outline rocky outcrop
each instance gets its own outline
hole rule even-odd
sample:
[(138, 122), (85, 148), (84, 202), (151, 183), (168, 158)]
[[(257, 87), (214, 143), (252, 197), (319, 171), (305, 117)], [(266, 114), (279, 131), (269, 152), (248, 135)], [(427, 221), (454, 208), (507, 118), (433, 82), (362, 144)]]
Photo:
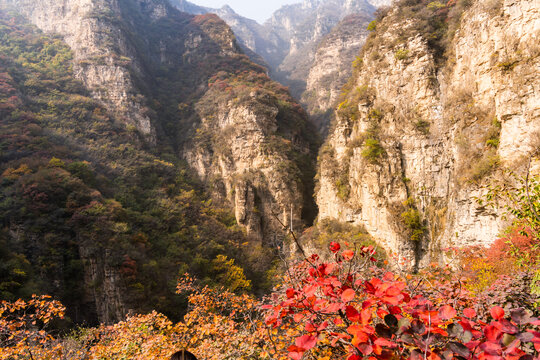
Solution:
[(300, 98), (306, 87), (306, 80), (314, 60), (319, 42), (345, 17), (352, 14), (363, 14), (371, 16), (376, 8), (366, 0), (328, 0), (324, 1), (305, 1), (301, 4), (287, 5), (276, 11), (268, 21), (264, 24), (265, 28), (279, 35), (286, 47), (275, 53), (274, 57), (266, 59), (274, 71), (274, 77), (290, 87), (294, 96)]
[(329, 124), (330, 114), (345, 83), (352, 75), (352, 65), (368, 35), (367, 25), (373, 18), (365, 14), (354, 14), (346, 17), (320, 42), (307, 78), (306, 89), (302, 96), (302, 101), (306, 106), (307, 110), (316, 126), (323, 132)]
[[(460, 24), (455, 21), (460, 15), (457, 9), (446, 9), (454, 19), (449, 26), (447, 37), (436, 42), (426, 33), (415, 27), (415, 21), (405, 16), (406, 10), (398, 7), (377, 23), (376, 35), (370, 37), (336, 113), (336, 119), (327, 142), (320, 154), (319, 179), (317, 198), (321, 218), (332, 218), (363, 226), (388, 249), (408, 259), (408, 267), (424, 266), (431, 261), (444, 260), (444, 248), (491, 244), (506, 225), (499, 210), (483, 207), (475, 200), (485, 194), (485, 185), (500, 175), (496, 168), (504, 166), (515, 168), (538, 146), (536, 134), (540, 126), (539, 78), (536, 74), (540, 65), (538, 45), (540, 20), (539, 1), (498, 1), (478, 0), (464, 13)], [(454, 37), (452, 26), (458, 23)]]
[(110, 324), (124, 318), (128, 311), (126, 305), (124, 282), (117, 268), (111, 265), (108, 260), (111, 256), (111, 250), (107, 249), (96, 252), (90, 251), (88, 247), (80, 246), (80, 254), (84, 268), (84, 283), (89, 285), (87, 289), (85, 302), (88, 304), (95, 304), (95, 310), (100, 323)]
[[(184, 148), (185, 157), (189, 164), (196, 169), (200, 177), (210, 183), (215, 199), (233, 204), (238, 223), (244, 226), (249, 234), (261, 240), (273, 241), (282, 236), (282, 225), (289, 225), (292, 220), (297, 229), (312, 220), (305, 218), (303, 211), (311, 207), (309, 182), (303, 183), (304, 178), (309, 177), (311, 153), (310, 144), (305, 141), (303, 133), (306, 129), (290, 127), (286, 122), (293, 120), (284, 116), (287, 110), (279, 106), (272, 94), (258, 90), (253, 90), (240, 101), (228, 98), (216, 100), (211, 88), (196, 108), (202, 120), (196, 130), (197, 135)], [(306, 124), (305, 115), (297, 116), (298, 122)], [(291, 221), (290, 216), (291, 207), (293, 216)], [(216, 109), (211, 113), (207, 109)]]
[[(13, 6), (15, 10), (23, 13), (29, 20), (43, 31), (60, 35), (72, 49), (75, 57), (73, 67), (76, 75), (92, 92), (95, 97), (103, 102), (110, 111), (114, 113), (126, 123), (136, 127), (141, 134), (151, 143), (155, 143), (156, 139), (155, 127), (146, 112), (145, 104), (140, 101), (141, 97), (134, 85), (131, 70), (140, 71), (139, 64), (133, 63), (133, 50), (123, 31), (114, 23), (114, 19), (120, 16), (120, 7), (116, 1), (96, 0), (89, 1), (47, 0), (38, 1), (18, 0), (1, 0), (0, 5), (5, 6)], [(155, 16), (160, 16), (160, 10), (156, 8)]]

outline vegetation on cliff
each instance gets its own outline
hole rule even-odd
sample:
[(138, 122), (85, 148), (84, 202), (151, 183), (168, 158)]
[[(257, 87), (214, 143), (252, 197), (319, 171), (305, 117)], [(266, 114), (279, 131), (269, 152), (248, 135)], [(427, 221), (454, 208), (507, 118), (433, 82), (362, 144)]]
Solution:
[[(92, 271), (108, 266), (119, 273), (119, 283), (114, 285), (123, 290), (126, 305), (138, 311), (158, 310), (178, 319), (185, 309), (185, 300), (173, 294), (178, 273), (191, 271), (207, 284), (217, 284), (215, 279), (226, 278), (232, 264), (222, 256), (234, 259), (248, 277), (257, 280), (254, 284), (255, 291), (265, 286), (264, 273), (269, 266), (264, 252), (249, 259), (249, 241), (238, 226), (229, 210), (213, 205), (203, 191), (203, 187), (178, 158), (161, 157), (145, 149), (137, 134), (122, 124), (91, 98), (80, 82), (72, 79), (71, 52), (59, 39), (45, 36), (16, 15), (0, 13), (0, 135), (1, 139), (0, 170), (2, 174), (0, 208), (2, 227), (0, 234), (1, 283), (0, 290), (2, 299), (11, 300), (37, 293), (51, 293), (67, 305), (70, 318), (76, 322), (96, 322), (96, 316), (92, 296), (107, 279), (102, 276), (91, 276)], [(236, 275), (244, 279), (243, 271), (235, 271)]]

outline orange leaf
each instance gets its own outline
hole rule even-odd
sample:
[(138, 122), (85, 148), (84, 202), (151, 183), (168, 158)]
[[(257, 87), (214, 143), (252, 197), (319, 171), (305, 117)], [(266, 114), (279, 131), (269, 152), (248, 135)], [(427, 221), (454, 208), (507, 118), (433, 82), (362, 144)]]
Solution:
[(341, 298), (343, 302), (348, 302), (353, 300), (355, 296), (355, 291), (352, 289), (347, 289), (342, 293)]

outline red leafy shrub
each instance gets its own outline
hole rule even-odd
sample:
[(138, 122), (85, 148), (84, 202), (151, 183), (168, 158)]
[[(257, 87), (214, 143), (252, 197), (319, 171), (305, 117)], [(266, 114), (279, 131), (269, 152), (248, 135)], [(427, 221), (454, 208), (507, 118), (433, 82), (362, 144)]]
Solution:
[(506, 236), (496, 240), (486, 252), (486, 258), (488, 262), (492, 264), (499, 273), (507, 273), (518, 267), (523, 267), (532, 268), (537, 265), (540, 254), (540, 249), (538, 246), (538, 240), (532, 235), (532, 231), (528, 228), (518, 227), (514, 227)]
[[(288, 349), (291, 359), (345, 359), (349, 360), (376, 359), (532, 359), (540, 348), (540, 333), (535, 330), (540, 322), (523, 309), (507, 311), (497, 305), (489, 309), (488, 322), (478, 319), (476, 310), (469, 308), (456, 310), (450, 298), (441, 298), (438, 305), (407, 285), (405, 280), (389, 272), (371, 267), (370, 263), (373, 253), (369, 248), (363, 248), (359, 251), (342, 250), (335, 244), (331, 244), (331, 250), (334, 254), (334, 261), (326, 263), (315, 255), (289, 270), (290, 277), (279, 295), (275, 294), (271, 304), (264, 307), (268, 310), (266, 324), (275, 329), (295, 330), (295, 339)], [(455, 291), (451, 285), (447, 290), (448, 295)]]

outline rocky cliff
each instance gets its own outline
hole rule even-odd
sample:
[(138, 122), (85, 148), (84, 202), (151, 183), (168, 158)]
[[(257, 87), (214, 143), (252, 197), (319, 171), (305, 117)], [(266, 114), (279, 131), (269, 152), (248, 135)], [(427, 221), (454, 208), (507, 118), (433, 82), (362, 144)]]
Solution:
[(343, 87), (352, 74), (352, 64), (364, 44), (368, 34), (367, 26), (373, 18), (365, 14), (353, 14), (346, 17), (335, 26), (330, 33), (321, 40), (316, 51), (314, 60), (307, 76), (306, 89), (301, 100), (306, 107), (312, 121), (321, 132), (325, 133), (331, 117), (331, 113)]
[[(45, 31), (60, 34), (72, 48), (75, 55), (74, 72), (92, 90), (93, 94), (128, 124), (132, 124), (160, 148), (172, 147), (194, 167), (203, 178), (224, 182), (228, 194), (234, 193), (233, 179), (245, 173), (264, 171), (267, 178), (256, 186), (265, 196), (249, 193), (244, 181), (234, 196), (218, 196), (229, 199), (236, 211), (239, 223), (245, 223), (250, 233), (262, 238), (263, 222), (273, 223), (274, 213), (281, 213), (293, 203), (303, 204), (300, 178), (295, 175), (309, 169), (303, 168), (301, 172), (291, 152), (308, 154), (310, 143), (304, 139), (306, 115), (287, 94), (285, 89), (278, 88), (264, 75), (265, 70), (251, 63), (240, 50), (230, 29), (214, 15), (203, 15), (197, 18), (177, 11), (164, 0), (127, 2), (113, 0), (73, 1), (55, 2), (46, 0), (37, 2), (3, 0), (4, 5), (15, 4), (32, 22)], [(227, 167), (221, 160), (213, 164), (193, 154), (204, 154), (205, 159), (217, 151), (213, 147), (225, 147), (227, 143), (234, 144), (233, 156), (226, 159)], [(200, 126), (214, 131), (216, 143), (207, 137), (201, 142), (193, 140), (200, 138), (194, 130)], [(209, 80), (225, 77), (235, 84), (228, 89), (209, 86)], [(285, 143), (269, 150), (263, 151), (264, 143)], [(228, 127), (239, 132), (215, 133)], [(297, 219), (301, 218), (302, 204), (296, 207)], [(234, 99), (237, 91), (251, 95)], [(205, 124), (210, 119), (221, 119), (209, 127)], [(239, 146), (237, 139), (243, 139), (246, 146)], [(274, 226), (267, 229), (269, 233), (280, 228)]]
[(540, 64), (539, 55), (540, 3), (535, 0), (477, 0), (471, 4), (450, 2), (446, 4), (420, 1), (402, 1), (386, 14), (380, 16), (355, 66), (354, 73), (344, 90), (328, 140), (321, 150), (317, 196), (321, 219), (331, 218), (363, 226), (390, 250), (406, 258), (412, 268), (443, 259), (443, 249), (454, 246), (486, 245), (493, 241), (506, 224), (500, 212), (480, 205), (475, 199), (485, 194), (485, 185), (503, 175), (497, 170), (505, 166), (516, 170), (538, 146), (537, 134), (540, 124), (539, 79), (537, 75)]
[[(21, 12), (33, 23), (46, 32), (60, 34), (74, 51), (74, 71), (77, 77), (92, 91), (94, 96), (102, 101), (125, 122), (136, 127), (145, 138), (153, 144), (156, 140), (155, 128), (145, 109), (145, 104), (141, 100), (140, 92), (134, 87), (134, 80), (130, 70), (141, 72), (140, 64), (132, 61), (133, 48), (127, 38), (127, 33), (112, 21), (120, 15), (121, 8), (117, 1), (49, 1), (1, 0), (0, 5), (14, 7)], [(165, 8), (157, 8), (153, 16), (160, 17)]]
[(274, 57), (266, 59), (274, 72), (274, 77), (290, 87), (294, 96), (299, 99), (306, 88), (306, 80), (315, 57), (319, 43), (345, 16), (353, 14), (363, 14), (371, 16), (376, 8), (366, 0), (326, 0), (324, 1), (305, 1), (301, 4), (287, 5), (276, 11), (264, 25), (265, 28), (279, 35), (283, 42), (282, 49), (274, 53)]
[[(89, 295), (102, 322), (117, 320), (144, 294), (172, 310), (170, 293), (157, 295), (161, 291), (170, 292), (168, 275), (157, 280), (142, 275), (146, 270), (163, 266), (169, 268), (158, 273), (176, 275), (181, 267), (190, 267), (178, 260), (186, 256), (191, 258), (185, 262), (207, 262), (194, 268), (210, 272), (212, 259), (206, 260), (201, 252), (215, 257), (217, 252), (233, 251), (222, 244), (222, 239), (246, 238), (241, 234), (228, 232), (235, 227), (220, 208), (230, 208), (250, 238), (258, 239), (257, 246), (265, 246), (281, 241), (283, 234), (281, 223), (290, 224), (290, 210), (292, 205), (295, 226), (301, 228), (315, 217), (313, 195), (315, 133), (308, 126), (306, 113), (290, 96), (285, 88), (269, 79), (266, 69), (253, 63), (241, 50), (230, 28), (214, 14), (195, 16), (177, 11), (165, 0), (0, 0), (1, 10), (17, 11), (50, 36), (58, 36), (70, 46), (73, 59), (72, 64), (62, 64), (64, 73), (70, 69), (102, 106), (88, 105), (89, 111), (76, 107), (91, 102), (72, 89), (84, 93), (78, 86), (63, 87), (64, 79), (46, 80), (57, 87), (53, 90), (38, 93), (47, 101), (36, 100), (40, 105), (48, 104), (46, 115), (40, 115), (39, 126), (77, 150), (70, 161), (89, 160), (101, 173), (103, 197), (98, 192), (97, 210), (91, 214), (101, 214), (89, 223), (85, 219), (84, 231), (79, 231), (64, 218), (59, 227), (70, 235), (57, 236), (80, 248), (76, 261), (82, 261), (87, 288), (95, 291)], [(204, 191), (197, 193), (189, 189), (199, 187), (186, 184), (185, 162), (203, 181)], [(61, 214), (72, 214), (71, 189), (58, 201)], [(69, 152), (54, 148), (46, 156), (59, 158), (69, 157)], [(54, 66), (59, 60), (46, 57), (39, 63)], [(47, 97), (66, 91), (65, 99), (52, 100)], [(57, 172), (70, 179), (60, 160)], [(59, 119), (57, 123), (40, 123), (42, 117)], [(26, 91), (38, 81), (18, 84)], [(19, 222), (24, 222), (26, 214), (12, 215)], [(214, 202), (202, 203), (205, 191)], [(203, 250), (196, 251), (201, 241), (207, 242)], [(14, 169), (27, 160), (16, 160)], [(174, 254), (174, 260), (159, 260)], [(159, 228), (157, 234), (150, 234), (150, 229)], [(20, 145), (22, 157), (28, 150)], [(67, 111), (76, 108), (76, 116)], [(118, 250), (119, 244), (131, 244)], [(69, 62), (67, 54), (61, 61)]]

